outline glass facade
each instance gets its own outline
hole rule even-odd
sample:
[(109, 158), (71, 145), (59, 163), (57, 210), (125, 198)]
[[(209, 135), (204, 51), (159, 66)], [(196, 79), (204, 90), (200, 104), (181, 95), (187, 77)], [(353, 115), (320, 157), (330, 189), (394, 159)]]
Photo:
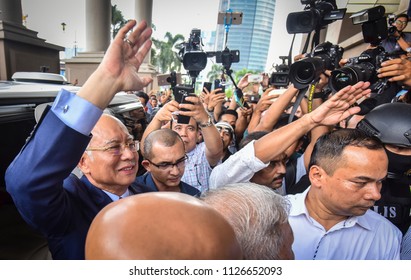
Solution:
[[(227, 46), (230, 50), (240, 50), (240, 62), (232, 64), (232, 70), (240, 70), (244, 68), (251, 70), (264, 71), (265, 67), (270, 43), (276, 0), (220, 0), (219, 12), (225, 11), (229, 8), (234, 12), (243, 12), (243, 19), (241, 25), (232, 25), (228, 31)], [(226, 33), (223, 25), (219, 25), (216, 38), (216, 50), (223, 50), (224, 46)]]

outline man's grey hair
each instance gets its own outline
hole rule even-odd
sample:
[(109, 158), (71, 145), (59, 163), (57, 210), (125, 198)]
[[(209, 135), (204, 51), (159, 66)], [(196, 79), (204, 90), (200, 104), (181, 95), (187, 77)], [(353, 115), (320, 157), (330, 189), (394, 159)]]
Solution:
[(211, 190), (202, 194), (201, 199), (221, 213), (228, 221), (234, 229), (243, 252), (245, 259), (279, 259), (279, 254), (285, 238), (282, 225), (288, 221), (288, 217), (290, 206), (288, 201), (268, 187), (252, 183), (239, 183), (235, 184), (231, 184)]

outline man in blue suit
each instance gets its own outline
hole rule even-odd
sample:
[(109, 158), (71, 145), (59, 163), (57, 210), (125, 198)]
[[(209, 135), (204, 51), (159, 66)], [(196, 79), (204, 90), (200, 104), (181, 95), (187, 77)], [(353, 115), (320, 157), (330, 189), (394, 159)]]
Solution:
[[(84, 251), (86, 235), (92, 220), (100, 210), (111, 202), (135, 193), (130, 186), (135, 179), (138, 168), (138, 153), (139, 143), (134, 141), (123, 124), (119, 120), (107, 115), (101, 115), (117, 91), (140, 90), (151, 82), (151, 78), (142, 78), (137, 75), (138, 69), (151, 47), (151, 29), (144, 20), (137, 25), (135, 21), (130, 21), (120, 31), (108, 49), (102, 62), (76, 95), (62, 89), (49, 111), (45, 113), (25, 145), (8, 168), (5, 177), (7, 190), (11, 195), (17, 208), (26, 222), (46, 236), (53, 259), (85, 259)], [(80, 179), (70, 173), (77, 165), (85, 175)]]
[(143, 153), (144, 157), (142, 164), (147, 171), (144, 175), (139, 176), (136, 181), (140, 186), (133, 186), (143, 192), (164, 191), (179, 192), (188, 194), (197, 197), (201, 194), (199, 190), (192, 186), (186, 183), (181, 181), (185, 170), (185, 165), (188, 158), (185, 152), (184, 142), (178, 133), (170, 129), (163, 128), (163, 129), (153, 131), (144, 139), (144, 149)]

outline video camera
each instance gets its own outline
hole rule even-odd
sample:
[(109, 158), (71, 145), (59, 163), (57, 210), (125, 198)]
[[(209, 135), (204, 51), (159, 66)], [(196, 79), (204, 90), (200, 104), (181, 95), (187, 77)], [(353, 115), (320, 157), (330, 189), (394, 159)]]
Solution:
[(304, 11), (291, 13), (288, 15), (286, 23), (287, 32), (290, 34), (305, 33), (309, 33), (314, 30), (319, 30), (329, 24), (336, 20), (344, 19), (343, 18), (347, 9), (338, 9), (336, 4), (336, 0), (301, 0), (301, 4), (306, 5)]
[(302, 89), (306, 87), (313, 82), (319, 78), (321, 73), (322, 73), (326, 70), (333, 70), (338, 67), (340, 61), (344, 52), (343, 48), (337, 45), (333, 45), (332, 43), (328, 42), (324, 42), (324, 43), (317, 45), (314, 49), (312, 53), (307, 54), (307, 57), (300, 60), (292, 64), (290, 67), (289, 79), (294, 85), (298, 89)]
[(290, 57), (286, 56), (279, 56), (280, 59), (282, 59), (282, 64), (278, 65), (275, 66), (275, 72), (272, 73), (270, 77), (270, 84), (277, 87), (287, 87), (289, 83), (289, 66), (287, 62), (286, 64), (286, 60)]
[(184, 43), (178, 54), (179, 54), (180, 59), (183, 63), (184, 68), (188, 71), (191, 77), (197, 77), (200, 71), (202, 71), (206, 67), (207, 63), (207, 53), (203, 51), (202, 47), (201, 30), (195, 28), (191, 31), (188, 42)]

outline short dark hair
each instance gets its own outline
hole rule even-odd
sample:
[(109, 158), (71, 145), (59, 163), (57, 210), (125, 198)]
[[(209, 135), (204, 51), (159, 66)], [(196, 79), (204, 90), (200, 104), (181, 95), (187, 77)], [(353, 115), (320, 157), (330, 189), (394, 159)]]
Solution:
[(220, 114), (219, 120), (221, 120), (221, 117), (226, 114), (230, 114), (236, 117), (237, 120), (238, 118), (238, 114), (235, 110), (231, 109), (228, 109), (224, 111)]
[(160, 143), (165, 146), (167, 147), (171, 147), (175, 145), (178, 141), (180, 141), (184, 148), (184, 143), (182, 139), (178, 133), (170, 129), (165, 128), (163, 129), (155, 130), (148, 134), (144, 141), (144, 146), (143, 150), (144, 158), (149, 160), (153, 158), (153, 147), (155, 143)]
[(332, 175), (339, 165), (341, 164), (340, 159), (345, 148), (349, 146), (362, 147), (372, 150), (376, 150), (385, 149), (381, 141), (375, 137), (369, 135), (364, 132), (357, 129), (339, 129), (326, 134), (320, 137), (315, 144), (311, 156), (309, 164), (309, 170), (314, 165), (320, 166), (328, 175)]
[(143, 99), (145, 100), (145, 104), (147, 104), (149, 100), (149, 96), (144, 92), (140, 91), (134, 94), (138, 97), (144, 98)]
[(409, 21), (409, 18), (407, 14), (403, 13), (401, 14), (397, 14), (399, 15), (395, 16), (395, 20), (397, 20), (399, 18), (403, 17), (407, 18), (407, 21)]

